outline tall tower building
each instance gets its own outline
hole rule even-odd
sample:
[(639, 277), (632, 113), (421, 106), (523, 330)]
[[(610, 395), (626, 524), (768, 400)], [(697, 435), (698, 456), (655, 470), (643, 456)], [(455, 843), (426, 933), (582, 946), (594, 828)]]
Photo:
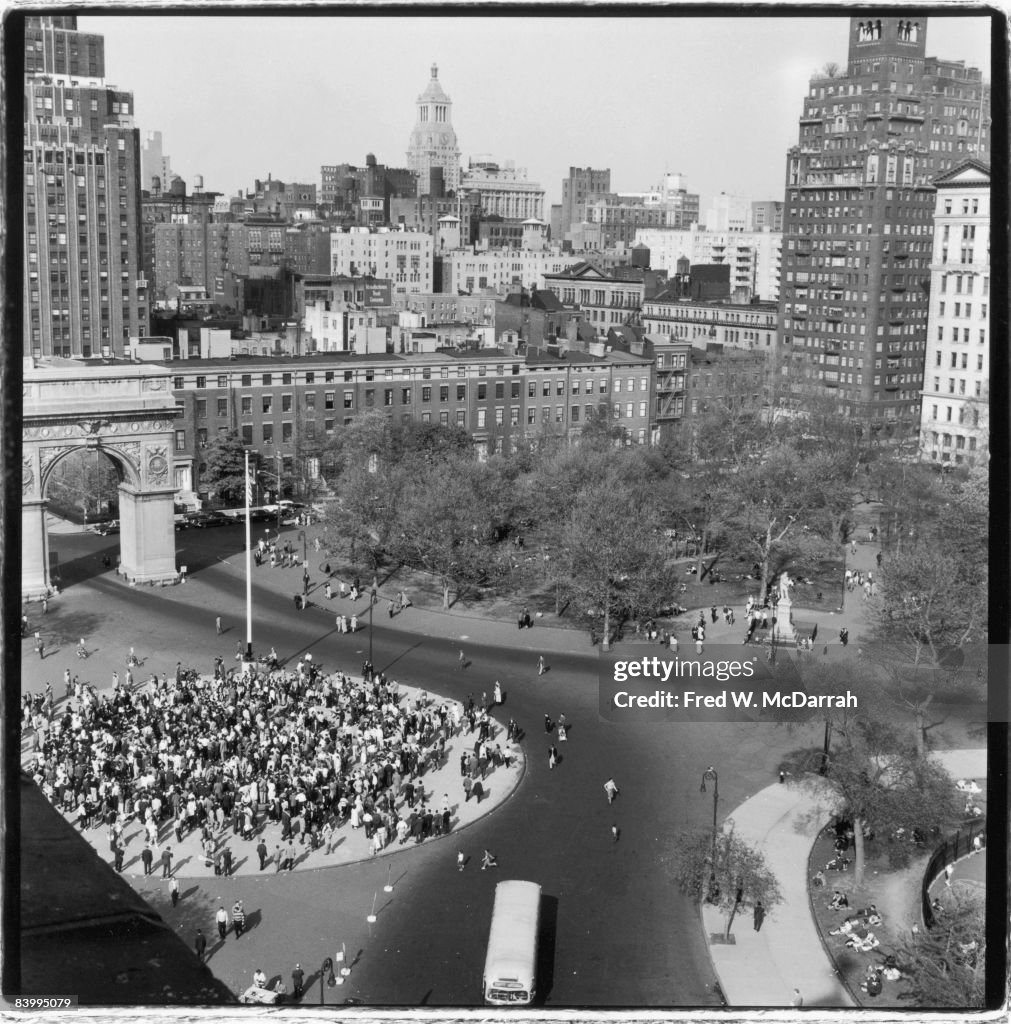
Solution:
[(417, 194), (421, 196), (433, 194), (433, 169), (442, 168), (442, 182), (445, 192), (456, 191), (460, 184), (460, 151), (452, 124), (452, 101), (443, 89), (438, 79), (438, 67), (434, 63), (431, 67), (431, 77), (425, 90), (416, 100), (417, 114), (407, 153), (408, 168), (418, 176)]
[(126, 338), (148, 334), (149, 314), (146, 282), (141, 268), (140, 135), (133, 125), (133, 95), (104, 84), (104, 38), (78, 31), (75, 16), (30, 16), (26, 23), (23, 228), (25, 243), (24, 302), (24, 353), (40, 356), (122, 355)]
[(972, 156), (989, 163), (989, 88), (980, 71), (961, 62), (926, 56), (926, 20), (897, 11), (881, 17), (861, 16), (850, 19), (847, 70), (812, 78), (799, 123), (799, 143), (788, 151), (779, 318), (780, 368), (800, 387), (823, 387), (837, 396), (840, 409), (848, 415), (918, 424), (923, 383), (936, 178)]

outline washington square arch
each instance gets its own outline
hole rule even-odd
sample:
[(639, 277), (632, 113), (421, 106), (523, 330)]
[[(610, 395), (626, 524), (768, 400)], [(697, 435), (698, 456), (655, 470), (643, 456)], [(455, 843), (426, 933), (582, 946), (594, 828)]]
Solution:
[(30, 357), (24, 359), (23, 382), (22, 518), (22, 599), (33, 599), (46, 595), (52, 585), (46, 520), (47, 486), (57, 465), (65, 457), (78, 451), (101, 452), (114, 464), (119, 481), (120, 555), (119, 573), (132, 583), (168, 583), (179, 579), (175, 563), (174, 498), (177, 488), (173, 464), (175, 403), (168, 373), (161, 367), (131, 363), (91, 364), (69, 360), (38, 362)]

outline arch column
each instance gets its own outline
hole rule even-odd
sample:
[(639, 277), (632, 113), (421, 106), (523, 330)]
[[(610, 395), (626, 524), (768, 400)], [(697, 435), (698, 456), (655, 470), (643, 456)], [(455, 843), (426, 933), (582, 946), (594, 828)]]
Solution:
[(152, 583), (175, 582), (178, 576), (175, 566), (174, 488), (142, 491), (129, 483), (119, 485), (120, 541), (121, 550), (119, 572), (132, 583)]
[(22, 600), (37, 600), (47, 595), (50, 587), (49, 566), (49, 546), (45, 520), (48, 501), (44, 498), (24, 497), (22, 502), (21, 556), (22, 562)]

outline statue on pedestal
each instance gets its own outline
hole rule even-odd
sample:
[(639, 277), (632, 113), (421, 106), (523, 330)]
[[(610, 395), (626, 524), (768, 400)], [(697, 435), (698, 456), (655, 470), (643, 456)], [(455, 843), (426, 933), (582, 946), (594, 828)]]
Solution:
[(789, 592), (794, 584), (785, 570), (779, 577), (778, 586), (778, 602), (783, 602), (790, 603), (790, 596)]

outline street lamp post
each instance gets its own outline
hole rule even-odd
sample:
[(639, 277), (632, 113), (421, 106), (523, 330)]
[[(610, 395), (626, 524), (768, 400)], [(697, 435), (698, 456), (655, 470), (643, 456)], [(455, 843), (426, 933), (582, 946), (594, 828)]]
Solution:
[(711, 859), (711, 873), (709, 883), (709, 892), (708, 899), (714, 903), (718, 893), (718, 888), (716, 880), (716, 855), (718, 791), (718, 774), (714, 766), (709, 765), (703, 774), (700, 787), (700, 793), (707, 793), (706, 782), (713, 782), (713, 813)]
[(320, 976), (320, 1005), (324, 1006), (324, 980), (331, 987), (335, 985), (336, 981), (333, 969), (333, 963), (332, 958), (327, 957), (322, 961)]
[(370, 593), (369, 616), (369, 655), (368, 659), (371, 666), (373, 657), (373, 614), (374, 602)]
[(277, 470), (276, 474), (277, 480), (276, 507), (276, 522), (278, 537), (280, 537), (281, 525), (281, 504), (282, 492), (281, 473), (283, 466), (281, 452), (275, 452), (275, 460), (277, 464)]
[(307, 551), (307, 541), (305, 531), (303, 530), (298, 532), (298, 538), (303, 542), (303, 597), (307, 596), (308, 590), (308, 582), (309, 578), (308, 574)]

